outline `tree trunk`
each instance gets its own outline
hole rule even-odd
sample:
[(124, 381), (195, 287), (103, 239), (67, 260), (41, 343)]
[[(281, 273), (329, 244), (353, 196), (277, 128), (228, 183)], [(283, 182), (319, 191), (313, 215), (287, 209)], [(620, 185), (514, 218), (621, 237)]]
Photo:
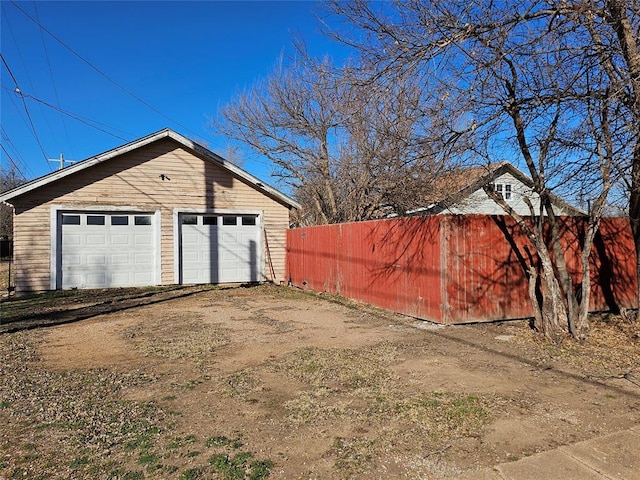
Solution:
[(551, 241), (557, 275), (557, 279), (562, 287), (566, 301), (567, 327), (570, 334), (575, 337), (577, 336), (577, 329), (576, 324), (578, 320), (579, 312), (579, 308), (577, 300), (573, 290), (573, 282), (567, 268), (566, 261), (561, 243), (561, 236), (565, 233), (560, 231), (560, 227), (551, 202), (549, 197), (545, 194), (545, 209), (548, 214), (548, 220), (550, 225)]
[(541, 309), (538, 300), (536, 292), (537, 292), (537, 284), (538, 276), (537, 269), (535, 265), (530, 265), (528, 270), (529, 280), (529, 285), (528, 292), (530, 300), (534, 314), (534, 326), (543, 325), (543, 319)]
[(587, 338), (589, 330), (589, 319), (588, 321), (591, 288), (590, 265), (590, 255), (595, 235), (599, 226), (592, 226), (590, 222), (581, 254), (582, 271), (581, 288), (581, 299), (580, 308), (575, 327), (576, 331), (574, 335), (578, 340), (583, 341)]
[[(533, 245), (541, 264), (541, 270), (538, 276), (535, 265), (529, 266), (529, 294), (534, 312), (535, 328), (542, 332), (547, 338), (556, 343), (561, 342), (569, 332), (569, 317), (566, 298), (563, 294), (550, 253), (545, 241), (542, 222), (545, 217), (539, 217), (538, 223), (533, 227), (510, 206), (502, 197), (497, 195), (490, 185), (485, 185), (483, 189), (487, 195), (500, 206), (511, 217)], [(536, 294), (536, 282), (540, 278), (541, 305)], [(561, 251), (559, 256), (564, 262), (564, 256)]]
[(541, 261), (542, 271), (540, 276), (542, 292), (542, 305), (541, 309), (542, 323), (542, 333), (549, 339), (555, 343), (559, 343), (566, 337), (568, 322), (568, 316), (567, 307), (559, 284), (554, 272), (553, 265), (547, 249), (544, 247), (538, 249), (538, 255)]

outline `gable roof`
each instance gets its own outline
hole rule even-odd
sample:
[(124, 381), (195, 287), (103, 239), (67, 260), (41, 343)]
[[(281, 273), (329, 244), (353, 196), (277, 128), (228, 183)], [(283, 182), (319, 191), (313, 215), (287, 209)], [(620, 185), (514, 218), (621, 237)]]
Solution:
[(0, 201), (6, 202), (11, 199), (47, 185), (63, 178), (80, 172), (85, 169), (104, 162), (121, 155), (143, 147), (163, 139), (171, 139), (187, 150), (194, 153), (208, 161), (212, 162), (236, 176), (244, 180), (259, 191), (290, 208), (301, 208), (300, 204), (288, 196), (268, 185), (249, 173), (201, 145), (178, 133), (168, 128), (164, 129), (121, 146), (81, 161), (63, 169), (44, 175), (15, 188), (0, 194)]
[[(483, 166), (458, 169), (443, 176), (438, 182), (443, 188), (436, 188), (432, 194), (422, 199), (423, 204), (429, 206), (417, 208), (409, 212), (410, 215), (439, 213), (459, 203), (473, 193), (488, 184), (492, 183), (506, 172), (528, 187), (533, 188), (533, 180), (509, 162), (505, 161)], [(571, 215), (587, 215), (585, 211), (571, 205), (557, 196), (551, 193), (550, 197), (553, 204), (561, 208)]]

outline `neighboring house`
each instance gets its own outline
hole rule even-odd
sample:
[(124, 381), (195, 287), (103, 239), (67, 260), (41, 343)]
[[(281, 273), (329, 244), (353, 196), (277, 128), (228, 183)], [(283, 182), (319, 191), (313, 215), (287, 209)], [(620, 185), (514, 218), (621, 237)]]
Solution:
[[(486, 166), (461, 169), (443, 176), (437, 183), (437, 191), (422, 201), (423, 206), (407, 212), (411, 215), (446, 214), (480, 214), (505, 215), (504, 210), (484, 192), (484, 186), (492, 185), (494, 190), (501, 195), (516, 213), (523, 216), (531, 216), (530, 209), (523, 199), (528, 198), (535, 209), (539, 208), (539, 196), (533, 190), (533, 181), (509, 162), (501, 162)], [(557, 196), (551, 195), (556, 215), (580, 216), (587, 215), (584, 211), (572, 206)]]
[(183, 284), (251, 282), (270, 280), (276, 282), (284, 281), (285, 259), (285, 232), (289, 225), (289, 210), (300, 207), (295, 201), (200, 145), (168, 128), (34, 180), (0, 195), (0, 200), (14, 206), (14, 237), (15, 281), (17, 291)]

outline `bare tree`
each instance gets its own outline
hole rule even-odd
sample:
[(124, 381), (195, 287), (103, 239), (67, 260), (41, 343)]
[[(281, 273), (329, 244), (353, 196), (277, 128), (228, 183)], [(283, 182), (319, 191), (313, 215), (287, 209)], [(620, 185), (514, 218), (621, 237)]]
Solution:
[[(636, 164), (640, 125), (637, 114), (638, 61), (638, 0), (580, 1), (539, 1), (495, 2), (488, 0), (416, 0), (393, 3), (369, 3), (364, 0), (329, 2), (330, 11), (347, 19), (349, 25), (357, 27), (357, 31), (331, 33), (359, 50), (377, 82), (388, 84), (411, 73), (422, 84), (421, 108), (436, 113), (438, 124), (447, 125), (448, 139), (464, 146), (485, 161), (519, 158), (525, 164), (533, 181), (536, 203), (529, 201), (531, 219), (519, 217), (501, 197), (487, 187), (487, 193), (514, 219), (536, 249), (540, 270), (530, 264), (531, 298), (538, 328), (550, 339), (558, 341), (568, 334), (582, 339), (587, 336), (590, 287), (589, 255), (612, 184), (617, 181), (616, 174)], [(566, 194), (586, 193), (592, 201), (582, 248), (582, 275), (579, 287), (574, 284), (566, 264), (560, 226), (550, 195), (553, 189)], [(640, 188), (640, 165), (632, 170), (632, 221), (635, 207), (640, 221), (640, 200), (634, 205), (634, 185)], [(542, 302), (535, 292), (539, 282)], [(629, 140), (635, 153), (629, 158)], [(636, 114), (628, 115), (633, 103)]]
[[(25, 180), (15, 167), (11, 166), (7, 168), (0, 166), (0, 192), (4, 192), (16, 187), (25, 182)], [(13, 237), (13, 209), (8, 204), (0, 203), (0, 239), (9, 239)]]
[(383, 85), (370, 81), (360, 68), (349, 66), (337, 68), (328, 60), (314, 60), (302, 53), (300, 58), (287, 68), (280, 67), (270, 76), (239, 95), (220, 111), (220, 120), (214, 123), (214, 128), (228, 137), (247, 144), (257, 153), (271, 159), (276, 169), (275, 174), (289, 183), (305, 209), (298, 221), (303, 224), (321, 224), (364, 220), (406, 211), (415, 205), (416, 197), (433, 183), (436, 171), (444, 169), (443, 156), (422, 139), (424, 113), (420, 104), (421, 88), (407, 79), (397, 77), (395, 82)]

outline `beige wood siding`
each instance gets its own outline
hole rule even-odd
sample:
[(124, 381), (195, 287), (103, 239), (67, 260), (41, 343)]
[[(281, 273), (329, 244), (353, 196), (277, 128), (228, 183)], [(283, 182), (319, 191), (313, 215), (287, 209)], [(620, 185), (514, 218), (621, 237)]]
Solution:
[(289, 224), (289, 212), (287, 207), (244, 182), (213, 162), (201, 158), (186, 150), (170, 139), (163, 139), (144, 147), (111, 159), (15, 198), (14, 249), (16, 264), (16, 286), (18, 291), (50, 289), (51, 235), (57, 232), (50, 232), (52, 206), (61, 206), (70, 209), (92, 207), (130, 207), (151, 212), (161, 211), (161, 284), (174, 284), (174, 225), (173, 214), (175, 209), (225, 209), (239, 211), (261, 211), (276, 279), (271, 278), (269, 264), (262, 268), (268, 280), (279, 282), (285, 279), (285, 232)]
[(50, 286), (49, 266), (50, 262), (50, 221), (48, 212), (44, 217), (33, 211), (28, 211), (25, 215), (14, 215), (14, 277), (16, 285), (16, 291), (29, 291), (48, 290)]

